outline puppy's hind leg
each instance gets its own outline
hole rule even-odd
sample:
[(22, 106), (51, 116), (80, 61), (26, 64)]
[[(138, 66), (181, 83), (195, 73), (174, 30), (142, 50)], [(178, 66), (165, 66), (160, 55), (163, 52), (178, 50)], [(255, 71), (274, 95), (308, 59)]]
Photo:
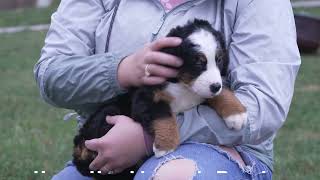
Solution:
[(170, 103), (171, 97), (163, 91), (159, 90), (140, 89), (136, 94), (132, 106), (132, 116), (135, 120), (140, 122), (145, 130), (149, 133), (154, 137), (153, 151), (154, 151), (156, 157), (160, 157), (171, 152), (176, 149), (179, 144), (179, 134), (178, 127), (175, 116), (172, 112), (170, 107)]
[(179, 144), (179, 132), (176, 120), (174, 116), (169, 117), (156, 119), (153, 122), (153, 126), (155, 137), (153, 146), (153, 150), (155, 154), (156, 157), (160, 157), (165, 155), (175, 150)]

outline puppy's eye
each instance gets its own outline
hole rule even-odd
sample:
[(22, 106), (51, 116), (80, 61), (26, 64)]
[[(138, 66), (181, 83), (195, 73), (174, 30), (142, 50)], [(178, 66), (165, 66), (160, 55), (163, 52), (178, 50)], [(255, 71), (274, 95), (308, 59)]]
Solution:
[(204, 63), (208, 62), (207, 61), (207, 59), (205, 55), (204, 54), (200, 54), (199, 56), (199, 60)]

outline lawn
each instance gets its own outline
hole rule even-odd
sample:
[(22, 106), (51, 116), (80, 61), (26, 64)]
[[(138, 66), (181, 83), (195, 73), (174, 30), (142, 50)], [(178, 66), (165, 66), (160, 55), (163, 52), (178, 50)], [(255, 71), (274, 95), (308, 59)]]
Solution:
[[(0, 148), (0, 180), (41, 180), (48, 179), (62, 168), (65, 162), (71, 158), (72, 139), (76, 131), (76, 125), (74, 121), (65, 122), (61, 119), (69, 111), (55, 108), (44, 103), (41, 99), (33, 77), (33, 67), (39, 57), (40, 50), (43, 45), (45, 32), (25, 32), (14, 34), (0, 34), (0, 103), (0, 115), (1, 119), (0, 132), (1, 143)], [(320, 80), (319, 76), (320, 68), (320, 56), (308, 56), (304, 55), (303, 61), (296, 84), (295, 93), (289, 115), (285, 124), (278, 134), (275, 143), (275, 167), (274, 180), (298, 180), (302, 179), (315, 180), (320, 179), (320, 174), (318, 170), (320, 166)], [(58, 0), (50, 8), (40, 9), (22, 9), (14, 11), (0, 12), (0, 26), (28, 25), (50, 22), (50, 15), (56, 7)], [(308, 10), (315, 15), (320, 15), (319, 9)], [(45, 174), (34, 174), (35, 170), (40, 171), (45, 170)]]
[(319, 121), (320, 113), (320, 80), (319, 76), (320, 68), (320, 56), (303, 56), (302, 60), (302, 64), (296, 84), (294, 97), (287, 121), (278, 134), (275, 143), (275, 179), (291, 180), (294, 179), (300, 180), (301, 179), (316, 180), (320, 179), (319, 167), (320, 165), (320, 125)]
[(0, 11), (0, 27), (7, 26), (27, 25), (42, 24), (46, 24), (50, 22), (50, 18), (51, 14), (55, 11), (60, 1), (58, 0), (54, 0), (52, 4), (52, 5), (47, 8), (29, 8), (21, 9), (6, 11)]
[[(1, 164), (0, 173), (0, 179), (15, 180), (49, 179), (50, 176), (63, 166), (64, 162), (70, 158), (72, 147), (72, 138), (75, 132), (75, 122), (66, 122), (62, 121), (63, 115), (68, 111), (54, 108), (44, 103), (40, 98), (33, 76), (32, 68), (39, 56), (40, 49), (43, 44), (45, 33), (41, 32), (32, 33), (26, 32), (12, 35), (0, 35), (0, 82), (1, 86), (0, 91), (0, 118), (1, 116), (0, 135), (1, 142), (0, 149), (0, 160)], [(46, 174), (33, 174), (34, 170), (45, 170)]]
[[(0, 150), (0, 160), (1, 164), (0, 173), (0, 179), (14, 180), (27, 179), (48, 179), (55, 173), (62, 168), (66, 160), (71, 159), (72, 139), (76, 129), (76, 122), (65, 122), (61, 119), (67, 111), (54, 108), (46, 104), (41, 100), (33, 78), (32, 68), (39, 56), (40, 49), (43, 44), (43, 40), (45, 36), (45, 32), (25, 32), (11, 35), (0, 35), (1, 42), (0, 47), (0, 81), (1, 85), (0, 92), (0, 115), (1, 119), (0, 134), (1, 143)], [(275, 143), (275, 170), (274, 179), (289, 180), (295, 180), (304, 179), (313, 180), (320, 179), (320, 174), (317, 169), (320, 165), (320, 125), (319, 121), (320, 113), (320, 80), (319, 76), (320, 68), (320, 59), (316, 56), (303, 56), (303, 62), (296, 85), (296, 90), (289, 116), (286, 123), (279, 133)], [(45, 170), (46, 174), (33, 174), (34, 170)]]
[(320, 14), (320, 8), (318, 7), (316, 8), (298, 8), (294, 9), (294, 12), (303, 14), (307, 14), (313, 16), (318, 16), (319, 18)]

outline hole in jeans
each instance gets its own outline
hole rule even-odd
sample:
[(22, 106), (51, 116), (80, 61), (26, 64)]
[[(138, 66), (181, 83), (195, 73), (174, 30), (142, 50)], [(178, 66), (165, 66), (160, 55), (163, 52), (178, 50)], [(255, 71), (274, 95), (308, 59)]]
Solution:
[(155, 170), (154, 177), (153, 175), (152, 180), (191, 180), (196, 175), (198, 168), (197, 169), (197, 164), (193, 160), (187, 159), (183, 159), (179, 158), (181, 159), (175, 159), (167, 161), (163, 163), (157, 168)]

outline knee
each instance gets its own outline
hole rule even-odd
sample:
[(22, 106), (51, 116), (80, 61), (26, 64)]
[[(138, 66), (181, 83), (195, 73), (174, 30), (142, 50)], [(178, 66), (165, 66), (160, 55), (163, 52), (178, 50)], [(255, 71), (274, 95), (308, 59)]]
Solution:
[(177, 160), (173, 160), (169, 161), (161, 166), (161, 167), (157, 169), (157, 171), (154, 176), (154, 179), (157, 180), (188, 180), (192, 179), (195, 175), (197, 171), (197, 167), (196, 163), (192, 160), (188, 159), (175, 159)]
[(73, 163), (69, 162), (68, 162), (66, 167), (61, 171), (57, 174), (52, 177), (51, 180), (93, 180), (89, 177), (83, 176), (76, 168)]

